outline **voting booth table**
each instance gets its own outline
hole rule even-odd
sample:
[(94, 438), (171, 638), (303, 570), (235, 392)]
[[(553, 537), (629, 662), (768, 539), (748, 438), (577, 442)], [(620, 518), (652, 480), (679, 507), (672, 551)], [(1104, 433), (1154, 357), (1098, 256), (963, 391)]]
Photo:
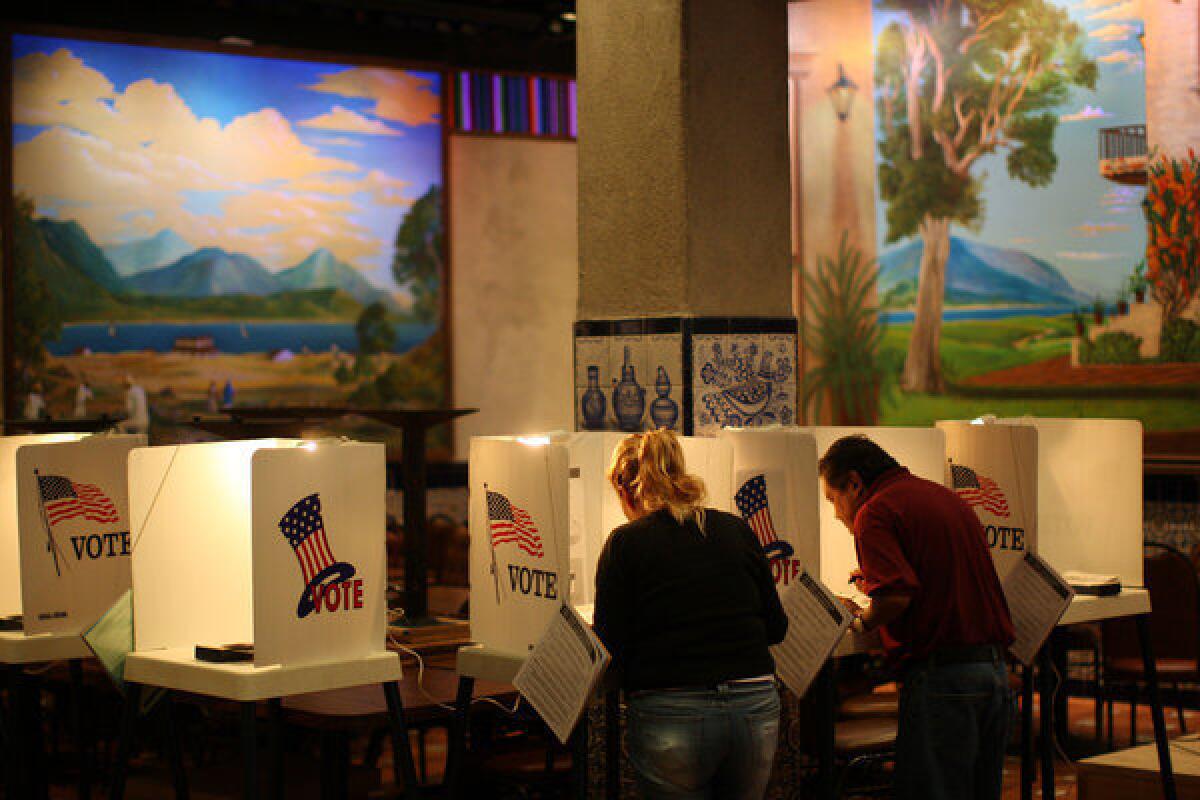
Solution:
[(63, 660), (70, 663), (73, 732), (79, 754), (79, 795), (87, 796), (89, 772), (81, 730), (80, 704), (82, 660), (92, 656), (81, 635), (130, 587), (129, 507), (127, 497), (126, 462), (129, 451), (146, 443), (145, 437), (63, 432), (0, 437), (0, 548), (5, 555), (0, 561), (0, 615), (6, 623), (0, 633), (0, 664), (4, 665), (10, 704), (3, 717), (8, 759), (5, 774), (8, 796), (45, 796), (47, 790), (44, 758), (40, 738), (40, 691), (36, 677), (26, 671), (27, 666)]
[[(1135, 420), (1025, 418), (938, 422), (947, 439), (947, 484), (968, 502), (982, 520), (1001, 579), (1026, 552), (1034, 552), (1060, 573), (1078, 572), (1119, 578), (1122, 591), (1112, 596), (1075, 595), (1058, 623), (1059, 627), (1130, 616), (1136, 623), (1147, 679), (1164, 796), (1174, 798), (1175, 790), (1149, 632), (1150, 601), (1144, 586), (1142, 546), (1142, 426)], [(1040, 677), (1042, 795), (1053, 798), (1054, 743), (1057, 716), (1065, 724), (1065, 699), (1055, 702), (1052, 638), (1037, 655)], [(1029, 669), (1025, 670), (1022, 692), (1022, 796), (1029, 799), (1033, 792), (1032, 713), (1034, 693)]]
[[(512, 684), (539, 637), (567, 602), (590, 620), (597, 560), (610, 531), (627, 521), (606, 476), (613, 452), (625, 434), (597, 432), (535, 436), (474, 437), (470, 449), (470, 565), (472, 645), (459, 650), (457, 665), (460, 679), (445, 779), (452, 795), (458, 790), (469, 707), (476, 678)], [(729, 511), (731, 451), (729, 444), (711, 438), (679, 437), (689, 471), (705, 480), (711, 506)], [(577, 726), (573, 744), (576, 793), (582, 792), (587, 741), (585, 724)]]
[[(135, 449), (129, 458), (134, 628), (134, 648), (125, 661), (126, 707), (111, 796), (120, 799), (143, 686), (222, 698), (240, 703), (245, 797), (257, 797), (256, 702), (266, 700), (271, 711), (270, 764), (272, 796), (282, 796), (282, 757), (279, 748), (280, 699), (291, 695), (382, 683), (388, 702), (397, 778), (410, 798), (418, 791), (397, 682), (401, 675), (399, 656), (386, 650), (384, 446), (340, 440), (257, 440)], [(171, 743), (177, 791), (186, 790), (176, 746)]]

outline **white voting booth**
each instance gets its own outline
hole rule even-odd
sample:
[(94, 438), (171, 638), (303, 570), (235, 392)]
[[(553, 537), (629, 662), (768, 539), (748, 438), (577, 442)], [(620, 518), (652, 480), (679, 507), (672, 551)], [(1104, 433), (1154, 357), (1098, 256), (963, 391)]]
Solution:
[(383, 445), (334, 440), (265, 439), (136, 449), (129, 456), (130, 506), (133, 536), (134, 634), (135, 652), (174, 651), (180, 660), (191, 660), (195, 646), (254, 645), (254, 666), (295, 666), (366, 658), (386, 653), (385, 458)]
[(1075, 571), (1119, 577), (1123, 587), (1143, 586), (1142, 426), (1139, 421), (1114, 419), (1062, 419), (1026, 417), (997, 419), (995, 424), (1030, 427), (1037, 432), (1036, 546), (1038, 554), (1059, 572)]
[(817, 472), (818, 450), (813, 432), (794, 427), (773, 426), (756, 428), (725, 428), (718, 434), (719, 439), (730, 443), (733, 453), (733, 476), (730, 493), (732, 510), (751, 525), (768, 559), (777, 586), (781, 588), (790, 584), (806, 568), (815, 576), (820, 576), (821, 556), (821, 538), (819, 534), (819, 493)]
[(946, 434), (946, 484), (971, 506), (982, 524), (998, 575), (1003, 580), (1028, 552), (1038, 553), (1038, 497), (1039, 433), (1034, 426), (991, 423), (980, 421), (939, 421), (936, 426)]
[[(537, 640), (564, 600), (584, 609), (594, 603), (594, 578), (597, 560), (609, 532), (626, 521), (606, 474), (613, 452), (624, 434), (600, 432), (535, 436), (473, 437), (470, 450), (470, 558), (472, 639), (494, 653), (522, 658)], [(680, 437), (688, 470), (706, 481), (710, 506), (729, 511), (731, 460), (730, 444), (715, 439)]]
[(22, 615), (24, 634), (78, 634), (95, 622), (130, 585), (130, 565), (128, 541), (129, 520), (125, 463), (130, 449), (145, 445), (146, 437), (75, 433), (56, 433), (0, 437), (0, 497), (5, 498), (0, 516), (0, 545), (5, 555), (0, 561), (0, 616)]

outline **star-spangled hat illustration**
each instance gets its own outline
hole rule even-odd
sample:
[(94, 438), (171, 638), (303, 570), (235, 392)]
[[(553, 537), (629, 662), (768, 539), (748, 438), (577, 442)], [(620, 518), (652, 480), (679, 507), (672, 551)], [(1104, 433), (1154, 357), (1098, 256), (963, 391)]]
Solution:
[(298, 501), (280, 520), (279, 525), (281, 532), (293, 549), (306, 584), (301, 594), (296, 615), (303, 619), (315, 610), (315, 589), (348, 580), (356, 574), (356, 568), (349, 563), (336, 561), (329, 545), (322, 518), (319, 494), (314, 493)]

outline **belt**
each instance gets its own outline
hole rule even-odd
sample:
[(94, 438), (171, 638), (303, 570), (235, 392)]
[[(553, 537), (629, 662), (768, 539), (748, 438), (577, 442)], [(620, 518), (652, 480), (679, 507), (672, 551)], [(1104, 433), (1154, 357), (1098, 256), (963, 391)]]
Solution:
[(1002, 649), (995, 645), (963, 645), (942, 647), (933, 651), (927, 656), (918, 659), (914, 659), (909, 663), (908, 668), (927, 667), (977, 663), (1001, 663), (1003, 659)]
[(774, 676), (760, 676), (751, 678), (729, 680), (706, 685), (682, 686), (631, 691), (631, 696), (635, 696), (644, 692), (685, 693), (690, 692), (708, 692), (722, 690), (756, 688), (776, 685)]

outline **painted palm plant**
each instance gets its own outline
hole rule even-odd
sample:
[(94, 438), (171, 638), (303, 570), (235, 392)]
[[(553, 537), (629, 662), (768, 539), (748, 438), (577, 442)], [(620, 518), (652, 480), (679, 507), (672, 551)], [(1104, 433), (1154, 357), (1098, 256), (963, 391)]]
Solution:
[(888, 374), (880, 357), (883, 332), (873, 294), (876, 272), (873, 260), (865, 258), (859, 249), (849, 243), (847, 235), (843, 233), (836, 255), (819, 257), (816, 270), (806, 287), (806, 305), (803, 329), (804, 347), (819, 363), (803, 376), (803, 401), (806, 414), (820, 420), (828, 401), (833, 423), (844, 425), (875, 423)]

